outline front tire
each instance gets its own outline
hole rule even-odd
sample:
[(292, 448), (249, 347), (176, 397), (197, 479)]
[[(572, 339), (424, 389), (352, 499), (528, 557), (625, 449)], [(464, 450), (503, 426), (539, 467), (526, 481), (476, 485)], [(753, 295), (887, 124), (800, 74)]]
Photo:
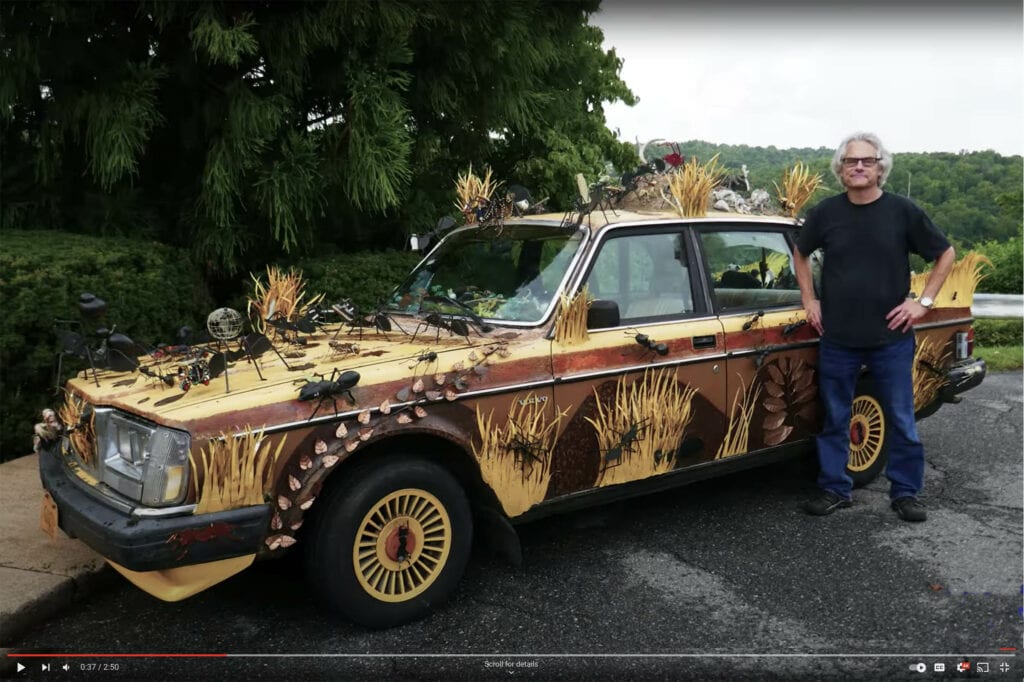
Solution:
[(858, 383), (852, 407), (850, 427), (850, 446), (847, 470), (855, 488), (863, 487), (876, 479), (884, 470), (886, 465), (888, 440), (887, 422), (880, 403), (876, 397), (870, 380), (865, 379)]
[(307, 572), (314, 588), (332, 610), (361, 625), (374, 628), (392, 627), (423, 617), (448, 599), (460, 580), (469, 557), (473, 531), (471, 509), (465, 493), (454, 477), (439, 464), (413, 456), (396, 456), (364, 462), (348, 472), (338, 472), (346, 479), (329, 492), (315, 520), (306, 548)]

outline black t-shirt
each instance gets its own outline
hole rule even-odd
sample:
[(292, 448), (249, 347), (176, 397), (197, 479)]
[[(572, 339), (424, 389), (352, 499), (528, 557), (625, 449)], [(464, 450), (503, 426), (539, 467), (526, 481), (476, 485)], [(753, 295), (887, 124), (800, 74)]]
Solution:
[(824, 337), (837, 344), (850, 347), (877, 347), (901, 339), (905, 333), (888, 329), (886, 315), (908, 296), (910, 284), (909, 253), (917, 253), (928, 261), (936, 260), (950, 245), (924, 212), (908, 199), (885, 191), (880, 198), (868, 204), (853, 204), (844, 193), (823, 200), (809, 211), (798, 238), (798, 248), (805, 257), (821, 247), (825, 254), (821, 282), (821, 302)]

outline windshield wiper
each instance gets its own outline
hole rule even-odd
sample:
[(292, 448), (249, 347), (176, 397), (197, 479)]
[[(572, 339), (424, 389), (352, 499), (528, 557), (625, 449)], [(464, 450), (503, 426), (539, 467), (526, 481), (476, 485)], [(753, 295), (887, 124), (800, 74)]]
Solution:
[(487, 324), (471, 307), (455, 299), (442, 295), (425, 295), (421, 301), (434, 303), (447, 304), (455, 307), (464, 312), (481, 332), (489, 332), (494, 328)]

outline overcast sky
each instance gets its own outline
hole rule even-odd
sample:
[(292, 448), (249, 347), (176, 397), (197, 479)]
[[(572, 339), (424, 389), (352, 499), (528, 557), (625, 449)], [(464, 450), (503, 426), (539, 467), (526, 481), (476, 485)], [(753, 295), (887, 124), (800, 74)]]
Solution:
[(707, 0), (680, 2), (605, 0), (591, 21), (603, 29), (606, 49), (613, 48), (624, 61), (621, 76), (641, 101), (633, 108), (616, 102), (605, 109), (608, 125), (627, 141), (659, 138), (757, 146), (833, 148), (849, 132), (870, 129), (895, 153), (992, 149), (1004, 155), (1024, 154), (1024, 29), (1021, 0), (858, 2), (814, 1), (714, 2)]

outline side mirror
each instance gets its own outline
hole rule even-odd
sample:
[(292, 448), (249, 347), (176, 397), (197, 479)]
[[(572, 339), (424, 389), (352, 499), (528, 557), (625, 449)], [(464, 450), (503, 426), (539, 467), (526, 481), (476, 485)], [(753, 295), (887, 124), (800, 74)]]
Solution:
[(620, 322), (620, 314), (617, 302), (609, 300), (594, 300), (589, 308), (587, 318), (587, 329), (596, 329), (611, 328), (619, 326)]

